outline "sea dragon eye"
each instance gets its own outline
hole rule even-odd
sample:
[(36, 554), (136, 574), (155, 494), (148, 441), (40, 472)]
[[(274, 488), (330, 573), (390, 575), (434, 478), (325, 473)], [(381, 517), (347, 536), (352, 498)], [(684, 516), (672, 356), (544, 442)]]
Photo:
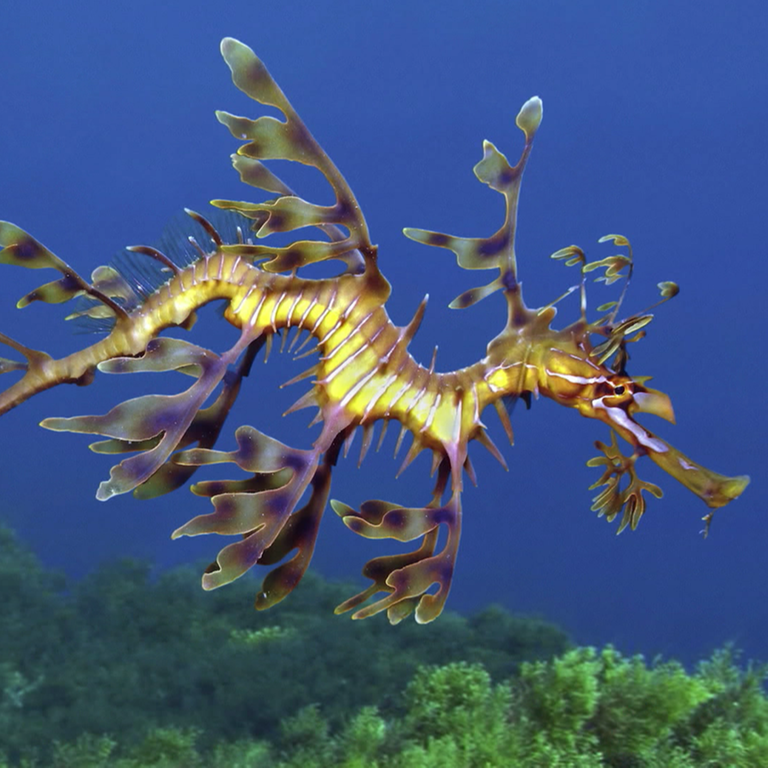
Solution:
[(635, 391), (635, 389), (633, 381), (625, 376), (614, 379), (610, 382), (613, 388), (613, 396), (622, 400), (622, 402), (627, 401), (631, 401)]

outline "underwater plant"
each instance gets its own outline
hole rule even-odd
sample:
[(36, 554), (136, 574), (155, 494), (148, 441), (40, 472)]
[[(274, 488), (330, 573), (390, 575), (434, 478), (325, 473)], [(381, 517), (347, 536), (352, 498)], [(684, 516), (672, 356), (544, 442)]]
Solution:
[(151, 728), (137, 745), (102, 736), (83, 734), (77, 740), (55, 744), (53, 765), (63, 768), (162, 768), (204, 765), (213, 768), (254, 768), (265, 764), (279, 768), (596, 768), (713, 768), (762, 768), (768, 759), (768, 704), (762, 686), (766, 669), (735, 667), (729, 650), (718, 651), (689, 675), (677, 661), (647, 661), (641, 656), (625, 657), (610, 646), (600, 650), (589, 647), (576, 648), (547, 662), (525, 663), (513, 679), (495, 683), (481, 664), (462, 662), (420, 668), (403, 690), (403, 711), (388, 714), (371, 705), (349, 712), (334, 729), (321, 705), (306, 706), (280, 722), (280, 739), (261, 737), (219, 742), (212, 748), (199, 743), (201, 733), (176, 727)]
[[(456, 371), (441, 372), (417, 362), (407, 350), (425, 312), (426, 299), (405, 327), (392, 324), (385, 307), (390, 291), (359, 205), (342, 174), (319, 146), (257, 56), (244, 44), (226, 37), (220, 47), (236, 86), (259, 104), (277, 109), (285, 119), (263, 116), (253, 120), (219, 111), (217, 118), (242, 142), (233, 161), (242, 181), (273, 196), (260, 203), (214, 199), (213, 206), (233, 212), (240, 224), (230, 235), (220, 232), (203, 215), (187, 210), (200, 232), (189, 239), (196, 256), (187, 263), (177, 263), (155, 247), (137, 246), (128, 249), (151, 265), (141, 267), (142, 280), (115, 266), (99, 266), (88, 281), (31, 236), (11, 223), (0, 222), (0, 262), (33, 269), (52, 268), (62, 276), (26, 294), (18, 303), (81, 301), (69, 316), (89, 319), (108, 331), (98, 342), (59, 359), (0, 334), (0, 341), (27, 360), (1, 360), (0, 372), (22, 371), (22, 377), (0, 394), (0, 414), (51, 387), (65, 383), (90, 384), (96, 373), (177, 372), (193, 379), (190, 387), (173, 395), (146, 394), (121, 403), (105, 414), (42, 420), (43, 428), (102, 436), (91, 448), (98, 453), (134, 454), (115, 465), (96, 493), (101, 501), (127, 492), (146, 499), (178, 489), (202, 466), (232, 462), (251, 476), (243, 480), (207, 480), (191, 485), (192, 493), (211, 499), (214, 510), (182, 524), (173, 537), (214, 533), (240, 538), (222, 549), (203, 577), (205, 590), (231, 583), (255, 565), (270, 567), (255, 602), (259, 610), (276, 604), (296, 586), (309, 565), (336, 458), (362, 426), (361, 462), (371, 444), (375, 423), (395, 421), (413, 438), (400, 472), (423, 450), (431, 452), (435, 484), (430, 500), (420, 508), (372, 499), (356, 510), (335, 500), (330, 504), (349, 529), (365, 537), (420, 542), (412, 552), (374, 558), (363, 569), (373, 584), (336, 608), (361, 619), (385, 610), (392, 624), (413, 613), (420, 624), (439, 616), (448, 595), (460, 538), (463, 474), (475, 480), (467, 449), (475, 439), (506, 465), (480, 417), (488, 406), (495, 406), (510, 442), (513, 436), (507, 409), (511, 401), (543, 396), (610, 426), (612, 439), (589, 464), (603, 469), (592, 508), (610, 521), (620, 515), (619, 529), (636, 527), (646, 508), (645, 493), (660, 497), (660, 488), (637, 477), (636, 462), (645, 455), (715, 510), (739, 496), (749, 482), (746, 476), (728, 477), (705, 469), (635, 421), (639, 412), (674, 420), (670, 398), (627, 373), (627, 343), (641, 339), (652, 316), (646, 312), (619, 320), (619, 311), (635, 264), (628, 240), (618, 234), (601, 238), (627, 251), (591, 262), (576, 245), (552, 255), (580, 269), (580, 317), (560, 330), (552, 327), (556, 301), (535, 310), (526, 307), (518, 277), (515, 239), (520, 182), (542, 117), (542, 102), (537, 96), (525, 102), (515, 121), (526, 138), (522, 154), (514, 166), (488, 141), (474, 172), (479, 180), (504, 197), (507, 211), (500, 229), (488, 237), (468, 238), (410, 228), (403, 233), (416, 242), (451, 250), (465, 270), (497, 270), (494, 281), (459, 294), (450, 307), (465, 308), (499, 291), (508, 305), (506, 321), (480, 361)], [(311, 387), (287, 412), (316, 406), (320, 433), (310, 448), (292, 448), (247, 425), (237, 428), (234, 450), (215, 449), (226, 418), (257, 353), (292, 328), (308, 334), (320, 356), (315, 364), (288, 383), (311, 379)], [(240, 332), (235, 344), (221, 354), (161, 333), (170, 327), (192, 328), (198, 308), (217, 299), (225, 302), (224, 318)], [(333, 190), (335, 202), (327, 207), (303, 200), (261, 162), (275, 159), (292, 161), (319, 169)], [(598, 318), (587, 320), (586, 278), (595, 271), (606, 285), (625, 280), (619, 300), (598, 306)], [(323, 239), (296, 239), (283, 246), (262, 243), (270, 234), (319, 229)], [(310, 264), (340, 261), (339, 275), (311, 280), (302, 270)], [(675, 283), (660, 283), (662, 302), (678, 293)], [(617, 433), (633, 448), (628, 456), (618, 448)]]
[[(0, 581), (7, 592), (0, 618), (0, 755), (16, 761), (20, 755), (46, 757), (55, 742), (70, 743), (85, 734), (106, 735), (122, 747), (139, 744), (152, 729), (177, 729), (198, 735), (199, 748), (277, 734), (281, 723), (315, 702), (332, 730), (348, 722), (361, 708), (375, 703), (385, 718), (400, 710), (401, 692), (418, 668), (439, 658), (443, 664), (469, 658), (483, 665), (495, 680), (515, 673), (523, 662), (553, 658), (571, 646), (564, 631), (540, 619), (511, 614), (496, 605), (465, 617), (449, 611), (428, 627), (404, 621), (395, 633), (384, 621), (339, 622), (331, 611), (349, 592), (349, 585), (327, 581), (310, 569), (296, 594), (268, 612), (255, 613), (248, 604), (253, 585), (246, 578), (212, 594), (198, 590), (192, 565), (173, 568), (157, 575), (152, 563), (125, 559), (103, 562), (76, 583), (45, 567), (10, 530), (0, 525)], [(70, 763), (78, 768), (90, 765), (83, 759)], [(312, 664), (296, 664), (301, 658), (312, 658)]]

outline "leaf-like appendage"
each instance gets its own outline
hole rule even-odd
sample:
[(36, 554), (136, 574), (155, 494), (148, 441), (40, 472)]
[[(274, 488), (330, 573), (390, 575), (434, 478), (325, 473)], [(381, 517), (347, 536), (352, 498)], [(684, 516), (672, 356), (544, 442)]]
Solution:
[[(229, 413), (239, 393), (243, 377), (247, 375), (254, 358), (263, 345), (265, 339), (259, 338), (251, 344), (234, 370), (229, 370), (225, 373), (222, 388), (216, 400), (209, 406), (198, 411), (177, 445), (178, 450), (194, 444), (203, 449), (211, 448), (215, 445)], [(196, 471), (196, 466), (178, 464), (174, 460), (175, 456), (171, 455), (166, 461), (152, 476), (133, 491), (134, 497), (144, 499), (153, 498), (170, 492), (182, 486)], [(182, 373), (189, 373), (189, 369), (183, 366), (175, 369)]]
[(175, 459), (178, 464), (199, 466), (222, 463), (234, 463), (243, 471), (264, 473), (275, 472), (287, 468), (300, 471), (306, 467), (312, 452), (302, 451), (292, 448), (249, 426), (241, 426), (235, 432), (235, 438), (238, 446), (237, 450), (229, 452), (198, 448), (178, 453)]
[[(598, 516), (605, 516), (610, 523), (618, 513), (624, 511), (617, 530), (617, 535), (628, 525), (634, 531), (645, 510), (646, 502), (642, 492), (647, 492), (659, 499), (663, 494), (660, 488), (654, 484), (640, 480), (635, 471), (636, 454), (628, 457), (623, 454), (617, 445), (615, 432), (611, 431), (612, 442), (610, 446), (598, 441), (594, 444), (603, 454), (588, 461), (586, 466), (595, 467), (604, 466), (604, 471), (600, 479), (590, 486), (590, 490), (603, 486), (607, 486), (593, 500), (592, 511), (598, 512)], [(620, 486), (625, 474), (630, 479), (625, 489)]]
[(539, 126), (543, 116), (543, 104), (541, 100), (537, 95), (527, 100), (520, 109), (515, 121), (518, 128), (524, 132), (527, 142), (531, 142)]
[(657, 284), (662, 298), (666, 300), (679, 294), (680, 288), (675, 282), (669, 281), (663, 281)]
[(505, 155), (498, 150), (492, 142), (486, 140), (483, 143), (484, 157), (474, 166), (473, 171), (478, 180), (486, 184), (492, 189), (503, 194), (507, 191), (514, 182), (515, 176), (514, 169), (509, 163)]
[[(638, 337), (628, 338), (631, 334), (637, 333), (651, 322), (653, 315), (632, 316), (612, 327), (606, 332), (597, 326), (594, 330), (608, 336), (607, 340), (594, 348), (590, 354), (598, 363), (602, 364), (617, 352), (622, 352), (626, 342), (636, 341)], [(638, 336), (642, 339), (642, 333)]]
[(573, 266), (577, 264), (583, 266), (586, 262), (586, 257), (582, 249), (576, 245), (572, 245), (561, 249), (550, 255), (550, 258), (558, 260), (565, 260), (566, 266)]
[[(258, 610), (263, 610), (271, 607), (288, 595), (295, 587), (303, 576), (311, 560), (322, 516), (326, 506), (330, 490), (331, 464), (327, 459), (316, 471), (311, 481), (312, 491), (308, 502), (290, 516), (273, 542), (263, 553), (258, 564), (266, 566), (281, 563), (267, 574), (262, 583), (261, 591), (257, 597), (255, 605)], [(292, 550), (296, 550), (296, 554), (285, 562), (280, 563)]]
[[(49, 418), (42, 421), (41, 426), (56, 431), (67, 431), (100, 435), (115, 439), (117, 443), (97, 444), (97, 449), (105, 453), (139, 449), (140, 453), (119, 463), (111, 469), (109, 480), (101, 482), (96, 498), (103, 500), (135, 489), (154, 475), (186, 438), (191, 441), (193, 433), (188, 434), (204, 402), (227, 374), (227, 367), (236, 361), (243, 349), (251, 343), (260, 347), (260, 341), (250, 342), (248, 335), (244, 333), (235, 346), (220, 356), (200, 347), (174, 339), (156, 339), (148, 345), (148, 351), (142, 358), (118, 358), (103, 365), (109, 372), (183, 369), (186, 374), (199, 369), (199, 377), (187, 390), (175, 395), (147, 395), (127, 400), (101, 416), (86, 416), (67, 418)], [(216, 435), (236, 395), (231, 388), (225, 397), (226, 407), (208, 413), (208, 421)], [(180, 475), (167, 481), (172, 484), (178, 481)], [(202, 426), (199, 420), (193, 432)], [(236, 386), (239, 387), (239, 377), (236, 373)]]
[(271, 193), (282, 195), (292, 195), (291, 188), (259, 161), (242, 155), (232, 155), (233, 168), (239, 173), (241, 181), (249, 185)]
[(262, 238), (276, 232), (285, 232), (304, 227), (336, 223), (339, 219), (338, 206), (320, 206), (311, 204), (295, 196), (284, 196), (272, 202), (265, 203), (263, 210), (267, 215), (266, 220), (255, 233), (258, 238)]
[(28, 367), (27, 364), (4, 358), (0, 358), (0, 374), (19, 370), (26, 371)]
[(583, 267), (583, 272), (587, 273), (599, 269), (605, 269), (605, 275), (596, 278), (596, 281), (604, 281), (607, 286), (624, 276), (621, 273), (624, 268), (631, 265), (631, 259), (622, 254), (617, 254), (597, 261), (586, 263)]
[(60, 272), (63, 276), (58, 280), (47, 283), (28, 293), (17, 302), (17, 308), (24, 308), (34, 301), (42, 301), (48, 303), (61, 303), (85, 294), (100, 302), (110, 315), (125, 316), (125, 311), (110, 298), (83, 278), (65, 262), (56, 256), (33, 237), (18, 227), (8, 222), (0, 221), (0, 264), (8, 264), (33, 269), (51, 268)]
[(503, 287), (500, 277), (496, 279), (487, 285), (470, 289), (458, 295), (455, 299), (450, 302), (449, 307), (453, 309), (462, 308), (466, 308), (476, 303)]
[[(615, 353), (619, 353), (613, 367), (618, 371), (627, 357), (624, 348), (625, 341), (643, 338), (641, 333), (634, 339), (626, 339), (630, 334), (638, 331), (651, 320), (652, 315), (640, 314), (627, 319), (617, 324), (616, 320), (632, 276), (634, 265), (633, 251), (629, 240), (622, 235), (612, 234), (600, 238), (598, 243), (611, 242), (615, 245), (627, 248), (627, 254), (616, 254), (588, 263), (583, 251), (577, 246), (570, 246), (559, 250), (551, 255), (551, 258), (564, 260), (567, 266), (580, 265), (582, 277), (580, 286), (582, 321), (588, 326), (589, 332), (607, 336), (608, 340), (594, 349), (591, 355), (601, 364)], [(609, 286), (621, 279), (625, 281), (618, 299), (603, 303), (597, 308), (598, 312), (608, 314), (588, 324), (586, 317), (586, 298), (585, 283), (587, 274), (597, 270), (604, 270), (595, 280)], [(662, 299), (646, 309), (645, 312), (671, 298), (680, 291), (674, 282), (666, 281), (658, 284)]]
[(99, 371), (113, 374), (143, 372), (159, 372), (178, 371), (197, 377), (201, 374), (204, 366), (216, 357), (215, 354), (203, 348), (183, 340), (169, 337), (157, 337), (148, 343), (143, 354), (137, 357), (118, 357), (99, 363), (97, 367)]
[[(417, 623), (426, 623), (435, 619), (441, 613), (450, 588), (460, 532), (461, 518), (460, 494), (456, 491), (444, 506), (435, 501), (423, 508), (407, 508), (384, 501), (369, 501), (364, 503), (359, 511), (335, 501), (331, 502), (332, 507), (350, 529), (367, 538), (391, 538), (402, 542), (422, 538), (422, 545), (415, 552), (376, 558), (367, 563), (362, 573), (374, 581), (370, 587), (337, 607), (336, 612), (341, 613), (358, 607), (352, 618), (357, 619), (366, 618), (386, 610), (390, 623), (396, 624), (414, 611)], [(440, 525), (446, 525), (447, 536), (444, 548), (438, 554), (434, 552)], [(378, 592), (386, 592), (387, 596), (362, 608), (358, 608)], [(435, 584), (438, 588), (435, 593), (428, 592)]]
[[(199, 449), (183, 451), (173, 457), (177, 464), (194, 467), (227, 462), (253, 474), (248, 480), (206, 481), (193, 486), (192, 490), (199, 495), (210, 497), (215, 511), (194, 518), (175, 531), (172, 538), (213, 533), (224, 535), (244, 535), (243, 539), (222, 549), (203, 577), (203, 588), (208, 589), (218, 588), (238, 578), (256, 564), (275, 565), (296, 548), (296, 555), (273, 570), (266, 577), (256, 603), (257, 609), (267, 608), (285, 597), (298, 582), (309, 564), (320, 520), (325, 507), (330, 486), (331, 456), (326, 456), (324, 464), (318, 468), (318, 458), (322, 451), (317, 448), (307, 451), (292, 448), (248, 426), (236, 429), (237, 449), (229, 452)], [(312, 492), (306, 505), (297, 511), (296, 506), (311, 481)]]
[[(141, 299), (131, 285), (119, 271), (111, 266), (99, 266), (91, 273), (92, 287), (109, 298), (118, 299), (123, 310), (129, 312), (139, 306)], [(70, 320), (81, 317), (86, 317), (96, 319), (110, 319), (114, 317), (114, 313), (111, 308), (96, 300), (92, 305), (85, 308), (69, 314), (65, 319)]]
[(625, 236), (617, 234), (609, 234), (599, 238), (597, 243), (612, 242), (615, 246), (626, 247), (630, 248), (630, 242)]
[(457, 257), (457, 263), (463, 268), (469, 270), (477, 270), (498, 268), (502, 259), (507, 255), (510, 243), (508, 230), (501, 229), (488, 238), (468, 238), (452, 236), (447, 234), (414, 228), (405, 228), (402, 233), (410, 239), (426, 245), (445, 248), (454, 252)]
[[(263, 116), (253, 120), (218, 111), (217, 117), (235, 137), (244, 141), (232, 162), (243, 181), (251, 185), (280, 195), (279, 199), (258, 203), (218, 200), (211, 201), (215, 206), (236, 210), (256, 222), (254, 229), (260, 238), (275, 232), (285, 232), (308, 226), (317, 227), (339, 246), (331, 248), (324, 242), (306, 241), (289, 245), (290, 254), (266, 262), (261, 268), (274, 272), (295, 269), (317, 261), (338, 259), (346, 263), (349, 271), (358, 271), (363, 256), (369, 257), (365, 268), (376, 269), (366, 223), (352, 191), (339, 171), (314, 138), (263, 64), (249, 47), (231, 38), (222, 40), (221, 52), (232, 73), (233, 81), (238, 88), (259, 103), (277, 108), (284, 116), (284, 121), (270, 116)], [(336, 195), (336, 204), (328, 207), (311, 204), (296, 196), (289, 187), (260, 162), (273, 159), (288, 160), (317, 168), (325, 177)], [(265, 249), (245, 251), (241, 254), (257, 258), (271, 254)]]
[(30, 348), (5, 335), (0, 333), (0, 342), (21, 354), (26, 358), (27, 363), (23, 363), (3, 358), (0, 367), (0, 373), (3, 373), (16, 370), (34, 370), (36, 367), (41, 368), (53, 359), (47, 353)]
[(424, 535), (435, 528), (442, 522), (443, 511), (439, 508), (426, 507), (422, 508), (404, 508), (396, 504), (378, 500), (370, 500), (363, 503), (359, 512), (336, 502), (334, 508), (350, 530), (366, 538), (373, 539), (392, 539), (403, 542), (411, 541)]
[(266, 246), (249, 244), (237, 245), (223, 245), (220, 250), (225, 253), (233, 253), (253, 260), (268, 259), (260, 265), (263, 270), (270, 272), (281, 272), (293, 270), (314, 263), (336, 258), (342, 260), (349, 253), (350, 245), (348, 241), (336, 241), (330, 242), (306, 240), (296, 241), (285, 247)]
[(524, 103), (516, 119), (516, 124), (525, 133), (525, 146), (515, 167), (510, 165), (506, 157), (489, 141), (483, 142), (483, 158), (473, 167), (476, 178), (504, 196), (506, 204), (505, 222), (498, 231), (486, 238), (466, 238), (422, 229), (408, 228), (402, 230), (406, 237), (420, 243), (454, 251), (460, 267), (470, 270), (498, 268), (501, 276), (488, 285), (464, 292), (450, 304), (451, 308), (465, 308), (484, 298), (497, 290), (510, 287), (517, 283), (515, 244), (517, 209), (522, 176), (542, 114), (541, 100), (536, 96)]

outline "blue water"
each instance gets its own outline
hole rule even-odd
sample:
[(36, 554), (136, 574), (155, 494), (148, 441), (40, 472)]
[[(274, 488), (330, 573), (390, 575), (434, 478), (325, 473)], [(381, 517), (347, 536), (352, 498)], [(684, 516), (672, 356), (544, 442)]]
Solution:
[[(650, 465), (642, 476), (663, 486), (665, 498), (652, 501), (637, 531), (621, 534), (588, 510), (597, 471), (584, 466), (608, 430), (545, 401), (513, 414), (517, 445), (504, 448), (511, 469), (507, 474), (479, 448), (473, 454), (480, 486), (466, 492), (464, 535), (449, 608), (468, 611), (492, 601), (559, 622), (581, 643), (615, 642), (622, 650), (696, 658), (731, 639), (751, 657), (768, 659), (768, 530), (764, 465), (766, 457), (765, 231), (768, 94), (765, 3), (605, 2), (261, 3), (249, 2), (167, 4), (14, 4), (3, 9), (0, 217), (16, 222), (85, 275), (125, 245), (157, 240), (166, 222), (185, 205), (204, 212), (210, 197), (250, 198), (228, 163), (237, 144), (212, 116), (215, 108), (253, 115), (257, 109), (233, 87), (217, 49), (223, 35), (237, 36), (256, 50), (357, 193), (394, 292), (389, 307), (394, 321), (404, 324), (427, 291), (431, 301), (413, 352), (426, 363), (436, 343), (440, 370), (476, 361), (505, 320), (499, 295), (460, 313), (445, 306), (459, 292), (485, 281), (458, 268), (447, 251), (425, 248), (403, 238), (401, 227), (416, 226), (468, 236), (486, 236), (502, 222), (501, 201), (470, 173), (486, 137), (515, 159), (522, 143), (513, 118), (525, 99), (537, 93), (544, 99), (544, 119), (524, 182), (518, 241), (519, 267), (529, 305), (545, 305), (577, 279), (547, 255), (574, 242), (596, 259), (612, 252), (595, 241), (613, 231), (631, 238), (638, 264), (625, 309), (637, 312), (655, 300), (657, 281), (676, 280), (682, 294), (659, 310), (645, 340), (632, 349), (631, 374), (655, 376), (653, 385), (671, 394), (679, 425), (652, 424), (662, 436), (704, 465), (727, 474), (751, 473), (753, 481), (743, 498), (718, 514), (708, 540), (699, 537), (705, 505)], [(1, 512), (48, 565), (78, 576), (100, 561), (124, 555), (149, 557), (163, 567), (215, 554), (222, 542), (205, 539), (170, 542), (168, 532), (208, 507), (182, 490), (152, 503), (119, 498), (102, 505), (93, 496), (110, 463), (88, 452), (81, 438), (44, 432), (34, 425), (44, 416), (104, 412), (139, 384), (102, 376), (90, 389), (64, 388), (37, 397), (2, 419)], [(352, 505), (377, 496), (417, 507), (429, 499), (428, 460), (422, 457), (397, 481), (391, 435), (381, 456), (338, 466), (332, 495)], [(38, 274), (2, 268), (0, 329), (27, 343), (60, 354), (90, 340), (72, 335), (58, 307), (12, 308), (17, 298), (40, 282)], [(236, 417), (300, 447), (310, 443), (305, 414), (275, 418), (302, 390), (276, 392), (276, 385), (301, 370), (288, 359), (274, 358), (256, 370)], [(358, 539), (329, 514), (314, 563), (326, 575), (351, 578), (380, 548)], [(209, 312), (197, 338), (219, 350), (230, 346), (233, 331)], [(573, 298), (560, 309), (563, 325), (577, 315)], [(487, 414), (497, 444), (505, 439), (494, 414)], [(298, 174), (293, 183), (317, 190), (317, 179)], [(595, 285), (593, 307), (611, 298)]]

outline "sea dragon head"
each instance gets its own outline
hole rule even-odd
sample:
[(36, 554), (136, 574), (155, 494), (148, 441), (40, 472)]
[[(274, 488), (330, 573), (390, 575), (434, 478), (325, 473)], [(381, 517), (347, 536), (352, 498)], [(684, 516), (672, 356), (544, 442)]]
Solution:
[[(581, 281), (545, 307), (532, 310), (525, 305), (517, 272), (515, 240), (519, 194), (522, 177), (543, 112), (541, 99), (533, 97), (523, 105), (515, 121), (525, 136), (525, 146), (515, 166), (489, 141), (483, 143), (484, 156), (474, 169), (475, 177), (505, 197), (506, 217), (500, 229), (487, 238), (467, 238), (419, 229), (405, 229), (404, 234), (415, 241), (453, 251), (460, 267), (472, 270), (498, 268), (499, 274), (491, 283), (462, 292), (449, 306), (463, 309), (500, 290), (508, 303), (506, 327), (487, 345), (485, 382), (511, 440), (512, 435), (506, 411), (499, 407), (499, 400), (543, 394), (611, 427), (612, 443), (595, 442), (602, 455), (590, 460), (587, 465), (604, 468), (603, 475), (591, 488), (604, 487), (595, 498), (592, 509), (612, 520), (623, 510), (619, 531), (628, 526), (635, 528), (645, 509), (644, 491), (660, 498), (662, 491), (656, 485), (639, 480), (635, 471), (636, 459), (646, 455), (715, 510), (739, 496), (750, 481), (747, 476), (726, 477), (702, 467), (637, 422), (637, 414), (653, 414), (674, 423), (674, 414), (669, 396), (647, 386), (648, 377), (631, 377), (626, 371), (628, 343), (645, 337), (645, 327), (654, 317), (646, 310), (620, 321), (617, 317), (635, 266), (630, 242), (621, 235), (607, 235), (599, 240), (627, 250), (589, 263), (582, 249), (574, 245), (558, 250), (551, 257), (579, 267)], [(587, 320), (586, 280), (593, 271), (606, 286), (623, 279), (624, 284), (618, 299), (597, 307), (598, 319)], [(580, 296), (580, 319), (562, 330), (552, 329), (556, 303), (576, 290)], [(662, 296), (649, 310), (678, 294), (678, 285), (667, 281), (658, 284)], [(623, 455), (615, 442), (617, 433), (634, 448), (630, 456)], [(712, 517), (712, 511), (704, 517), (707, 533)], [(605, 339), (595, 345), (594, 337)]]
[[(602, 453), (589, 461), (588, 466), (603, 467), (603, 475), (591, 488), (604, 487), (594, 500), (592, 509), (611, 520), (623, 509), (619, 532), (627, 525), (634, 529), (645, 509), (644, 491), (659, 498), (663, 494), (657, 486), (639, 479), (635, 467), (637, 459), (645, 455), (698, 496), (712, 509), (720, 508), (740, 495), (750, 480), (747, 476), (728, 477), (704, 468), (650, 431), (635, 418), (639, 414), (653, 414), (674, 424), (675, 418), (671, 400), (667, 394), (647, 386), (648, 377), (631, 378), (623, 367), (626, 357), (625, 340), (619, 345), (613, 367), (606, 366), (588, 343), (588, 329), (577, 323), (572, 331), (581, 326), (585, 336), (571, 336), (572, 344), (566, 344), (563, 332), (555, 333), (540, 360), (540, 392), (562, 404), (575, 408), (583, 416), (600, 420), (611, 428), (612, 440), (609, 446), (597, 440), (596, 446)], [(622, 453), (615, 439), (617, 434), (633, 447), (629, 456)], [(704, 519), (708, 530), (712, 517), (711, 511)]]

